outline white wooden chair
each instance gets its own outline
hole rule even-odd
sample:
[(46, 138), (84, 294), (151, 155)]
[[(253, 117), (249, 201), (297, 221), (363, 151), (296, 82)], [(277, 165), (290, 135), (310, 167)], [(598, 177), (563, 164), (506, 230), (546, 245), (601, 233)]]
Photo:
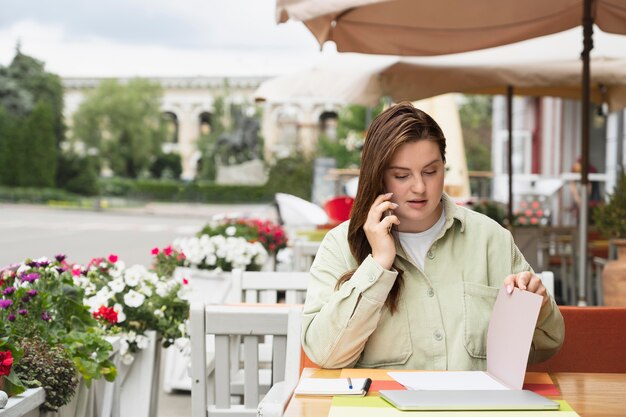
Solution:
[(293, 244), (293, 267), (295, 271), (299, 271), (308, 272), (319, 249), (322, 242), (318, 241), (296, 240)]
[[(189, 282), (188, 284), (190, 288), (189, 299), (190, 303), (196, 301), (205, 304), (223, 304), (235, 301), (240, 302), (238, 299), (231, 300), (233, 279), (231, 272), (224, 272), (220, 274), (216, 274), (212, 271), (207, 271), (190, 268), (184, 268), (178, 267), (173, 274), (177, 278), (186, 278)], [(164, 360), (164, 365), (163, 390), (169, 394), (174, 390), (191, 390), (191, 380), (188, 367), (189, 368), (190, 359), (188, 348), (183, 353), (175, 346), (171, 346), (165, 351)], [(207, 343), (210, 351), (213, 351), (213, 341), (211, 338)], [(208, 366), (212, 369), (212, 363), (210, 360)]]
[[(309, 274), (304, 272), (266, 272), (242, 271), (233, 271), (232, 278), (232, 291), (230, 299), (233, 303), (260, 304), (276, 304), (282, 301), (288, 305), (303, 304), (306, 296)], [(259, 345), (259, 361), (261, 368), (259, 375), (259, 390), (260, 394), (266, 394), (272, 385), (271, 371), (268, 366), (272, 360), (272, 336), (266, 336)], [(231, 395), (243, 396), (245, 379), (243, 370), (239, 365), (244, 352), (242, 346), (237, 352), (235, 340), (233, 339), (231, 357)], [(215, 376), (211, 372), (213, 363), (209, 363), (208, 369), (209, 373), (208, 380), (209, 387), (215, 383)]]
[[(199, 303), (193, 303), (191, 307), (192, 370), (192, 417), (249, 416), (257, 416), (257, 411), (264, 416), (281, 416), (297, 384), (300, 359), (300, 331), (302, 310), (301, 306), (259, 306), (249, 305), (227, 306), (209, 306)], [(259, 403), (259, 337), (273, 335), (271, 368), (273, 387), (268, 393), (263, 402)], [(239, 336), (243, 339), (244, 350), (243, 361), (245, 380), (243, 398), (243, 404), (231, 404), (232, 353), (239, 350)], [(215, 392), (208, 392), (206, 335), (215, 335), (215, 384), (211, 384)]]
[(284, 301), (287, 304), (303, 304), (305, 300), (309, 276), (309, 272), (263, 272), (237, 271), (233, 273), (232, 293), (231, 298), (234, 302), (257, 303), (278, 303), (280, 293), (284, 292), (285, 296)]

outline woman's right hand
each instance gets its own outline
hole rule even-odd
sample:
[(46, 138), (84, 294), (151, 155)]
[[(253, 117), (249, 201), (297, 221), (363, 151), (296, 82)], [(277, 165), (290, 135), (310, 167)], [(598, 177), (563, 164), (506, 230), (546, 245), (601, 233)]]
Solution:
[(383, 216), (387, 210), (394, 210), (399, 206), (395, 203), (391, 202), (392, 193), (377, 196), (370, 209), (365, 223), (363, 229), (372, 249), (372, 256), (384, 269), (390, 270), (396, 255), (395, 243), (391, 231), (392, 224), (400, 225), (400, 221), (394, 213), (387, 216)]

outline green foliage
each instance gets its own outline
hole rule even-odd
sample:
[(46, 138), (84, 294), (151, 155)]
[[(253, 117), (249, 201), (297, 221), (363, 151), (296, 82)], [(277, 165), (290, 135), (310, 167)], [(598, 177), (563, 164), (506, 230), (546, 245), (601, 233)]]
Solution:
[(262, 186), (240, 185), (222, 185), (203, 181), (186, 183), (181, 181), (148, 179), (134, 180), (122, 178), (104, 178), (99, 180), (101, 195), (123, 197), (142, 200), (175, 201), (183, 201), (213, 203), (270, 202), (273, 198), (273, 192), (267, 184)]
[(21, 150), (21, 138), (20, 119), (13, 115), (8, 111), (0, 106), (0, 184), (4, 185), (15, 186), (19, 184), (19, 171), (17, 167), (23, 165), (22, 160), (24, 156)]
[(61, 81), (57, 75), (46, 72), (43, 62), (21, 53), (19, 49), (9, 67), (0, 67), (0, 184), (12, 186), (36, 186), (47, 187), (54, 186), (58, 149), (64, 137), (63, 108), (63, 89)]
[(50, 344), (42, 339), (36, 337), (20, 338), (19, 344), (25, 354), (16, 366), (18, 372), (26, 383), (28, 387), (32, 388), (40, 386), (44, 388), (46, 395), (45, 401), (41, 408), (45, 411), (56, 411), (60, 407), (69, 403), (75, 393), (78, 383), (77, 373), (74, 364), (67, 351), (63, 347)]
[(611, 195), (610, 194), (608, 203), (597, 206), (594, 210), (593, 215), (598, 230), (607, 238), (626, 238), (626, 174), (622, 172)]
[(491, 157), (492, 101), (490, 96), (474, 95), (465, 95), (466, 101), (460, 106), (459, 111), (465, 148), (468, 170), (473, 171), (491, 171)]
[(215, 145), (218, 137), (224, 133), (226, 129), (226, 123), (225, 119), (226, 115), (224, 98), (221, 94), (215, 97), (213, 105), (213, 112), (211, 115), (211, 131), (207, 134), (202, 134), (198, 141), (198, 147), (202, 155), (199, 163), (197, 178), (204, 180), (215, 180), (216, 176)]
[(57, 174), (57, 183), (59, 187), (73, 193), (90, 196), (97, 195), (99, 191), (98, 184), (98, 175), (97, 162), (95, 158), (91, 156), (81, 156), (72, 152), (60, 153)]
[(34, 58), (21, 53), (18, 48), (16, 55), (8, 68), (8, 72), (12, 78), (16, 80), (22, 89), (26, 90), (32, 94), (34, 103), (43, 102), (49, 106), (51, 114), (51, 122), (57, 147), (64, 138), (65, 130), (63, 119), (63, 88), (61, 79), (58, 75), (46, 72), (44, 63)]
[[(0, 340), (0, 354), (2, 357), (2, 372), (0, 375), (4, 376), (5, 385), (3, 389), (9, 396), (17, 395), (25, 391), (26, 388), (24, 384), (16, 371), (16, 367), (12, 366), (19, 361), (23, 355), (23, 351), (7, 337), (2, 337)], [(9, 369), (11, 370), (7, 371), (5, 361), (9, 356), (12, 360), (12, 363), (8, 364)]]
[(301, 155), (297, 155), (278, 160), (270, 169), (267, 189), (272, 196), (277, 192), (292, 194), (310, 201), (312, 193), (313, 173), (313, 161)]
[(323, 135), (319, 137), (317, 148), (317, 155), (323, 157), (330, 157), (335, 160), (337, 168), (349, 168), (358, 167), (360, 164), (361, 151), (363, 138), (357, 139), (358, 143), (359, 142), (357, 146), (348, 146), (346, 138), (336, 140), (332, 140)]
[(153, 155), (160, 153), (160, 148), (165, 139), (166, 131), (160, 112), (160, 100), (162, 93), (161, 85), (142, 79), (134, 79), (125, 84), (121, 84), (114, 80), (103, 81), (98, 88), (89, 94), (74, 115), (74, 137), (84, 142), (88, 147), (98, 149), (100, 156), (117, 176), (136, 178), (148, 171)]
[(31, 113), (24, 121), (20, 143), (19, 145), (23, 156), (20, 161), (21, 165), (15, 165), (14, 168), (18, 173), (19, 181), (19, 185), (29, 187), (53, 187), (55, 184), (55, 180), (57, 165), (57, 145), (54, 133), (54, 127), (52, 115), (52, 111), (49, 105), (41, 101), (39, 101)]
[(152, 178), (161, 179), (179, 179), (182, 172), (182, 164), (180, 155), (177, 153), (159, 153), (149, 168), (150, 172)]
[(49, 188), (32, 188), (10, 187), (4, 187), (0, 186), (0, 201), (11, 202), (36, 203), (46, 203), (50, 201), (59, 201), (80, 202), (80, 196), (59, 189)]
[(497, 222), (501, 225), (505, 225), (507, 215), (506, 211), (506, 207), (504, 204), (494, 201), (487, 200), (483, 200), (471, 206), (470, 208), (475, 211), (483, 214), (489, 217)]
[[(114, 366), (109, 360), (111, 345), (102, 338), (101, 334), (93, 333), (98, 324), (90, 313), (87, 307), (83, 305), (84, 290), (75, 284), (68, 266), (64, 261), (64, 257), (59, 255), (55, 261), (40, 259), (35, 261), (27, 260), (16, 269), (3, 270), (0, 277), (2, 288), (1, 301), (5, 307), (0, 310), (0, 332), (16, 340), (26, 337), (37, 336), (50, 345), (59, 346), (67, 350), (75, 363), (81, 365), (78, 370), (86, 381), (111, 373)], [(89, 349), (83, 348), (87, 339), (90, 343)], [(94, 355), (94, 352), (106, 352), (106, 355)]]

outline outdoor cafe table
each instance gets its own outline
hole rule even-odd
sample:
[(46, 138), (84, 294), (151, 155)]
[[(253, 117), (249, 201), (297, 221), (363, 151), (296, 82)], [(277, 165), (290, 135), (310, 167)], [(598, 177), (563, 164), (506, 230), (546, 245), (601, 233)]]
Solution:
[[(582, 417), (599, 417), (626, 416), (626, 374), (592, 373), (551, 373), (551, 377), (562, 395), (551, 399), (564, 399)], [(285, 412), (284, 417), (323, 417), (328, 415), (331, 405), (332, 397), (315, 397), (293, 396)], [(315, 373), (315, 377), (338, 378), (342, 370), (324, 370), (305, 368), (301, 377), (310, 377)], [(380, 372), (378, 369), (373, 372)]]

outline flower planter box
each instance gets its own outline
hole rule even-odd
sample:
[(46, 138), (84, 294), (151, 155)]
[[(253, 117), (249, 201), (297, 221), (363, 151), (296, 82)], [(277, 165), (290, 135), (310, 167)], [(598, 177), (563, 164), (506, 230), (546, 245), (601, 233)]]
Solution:
[[(231, 301), (232, 276), (232, 272), (223, 272), (217, 273), (213, 271), (201, 270), (193, 268), (184, 268), (180, 267), (175, 269), (174, 276), (177, 278), (185, 278), (189, 280), (190, 292), (189, 302), (201, 302), (207, 304), (223, 304)], [(191, 390), (191, 377), (189, 376), (190, 354), (187, 348), (183, 353), (176, 346), (172, 346), (165, 351), (164, 364), (163, 390), (169, 394), (174, 390)]]
[(147, 331), (145, 334), (149, 340), (147, 348), (141, 350), (135, 354), (134, 360), (130, 365), (118, 364), (119, 394), (119, 417), (156, 417), (158, 395), (157, 391), (158, 385), (160, 365), (160, 353), (161, 351), (160, 342), (155, 331)]
[[(41, 417), (119, 417), (120, 413), (119, 406), (119, 374), (115, 381), (109, 382), (103, 379), (93, 381), (89, 388), (81, 378), (81, 380), (76, 393), (69, 404), (62, 407), (56, 412), (49, 412), (41, 413)], [(112, 349), (110, 358), (119, 369), (120, 363), (119, 357), (120, 341), (120, 336), (111, 336), (106, 338), (112, 346)]]
[(45, 393), (43, 388), (35, 388), (26, 390), (24, 393), (9, 398), (8, 402), (4, 409), (0, 409), (0, 417), (38, 417), (40, 414), (39, 407), (45, 400)]

